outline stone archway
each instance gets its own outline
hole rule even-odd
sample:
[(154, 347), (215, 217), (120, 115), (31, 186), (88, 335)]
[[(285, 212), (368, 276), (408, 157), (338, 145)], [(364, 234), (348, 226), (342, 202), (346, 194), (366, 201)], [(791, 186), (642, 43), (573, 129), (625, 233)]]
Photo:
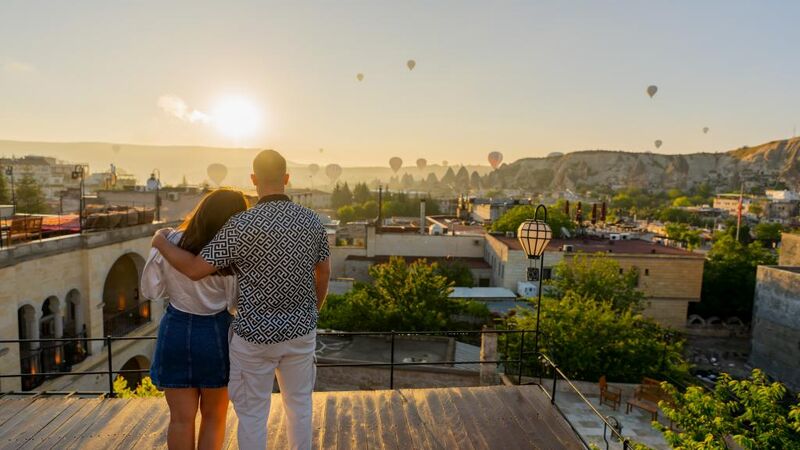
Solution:
[[(39, 339), (39, 314), (36, 308), (29, 304), (25, 304), (18, 308), (18, 339)], [(42, 372), (39, 359), (40, 351), (38, 342), (19, 343), (20, 372), (34, 375)], [(20, 378), (22, 390), (31, 390), (40, 384), (43, 380), (38, 376), (25, 376)]]
[(64, 318), (64, 336), (75, 337), (84, 332), (85, 326), (82, 299), (81, 292), (77, 289), (72, 289), (67, 294), (65, 298), (65, 306), (63, 314)]
[(119, 257), (111, 267), (106, 277), (103, 290), (103, 303), (104, 335), (121, 336), (149, 321), (149, 302), (143, 305), (139, 290), (139, 282), (145, 261), (141, 256), (135, 253), (128, 253)]
[(149, 370), (150, 366), (150, 361), (146, 356), (139, 355), (130, 359), (122, 366), (121, 371), (123, 371), (120, 375), (128, 382), (128, 386), (130, 389), (134, 389), (140, 384), (142, 379), (149, 375), (143, 372), (139, 373), (124, 373), (124, 371)]

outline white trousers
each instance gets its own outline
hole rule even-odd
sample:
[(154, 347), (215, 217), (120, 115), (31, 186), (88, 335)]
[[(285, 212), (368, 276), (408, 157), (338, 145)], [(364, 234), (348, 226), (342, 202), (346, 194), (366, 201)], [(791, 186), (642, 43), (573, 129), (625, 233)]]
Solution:
[(316, 331), (307, 335), (291, 340), (275, 344), (252, 344), (233, 333), (230, 344), (230, 371), (229, 394), (239, 420), (237, 435), (239, 448), (243, 450), (265, 450), (267, 446), (267, 428), (274, 377), (277, 375), (286, 418), (289, 448), (296, 450), (310, 450), (312, 438), (312, 394), (316, 372), (314, 353), (316, 345)]

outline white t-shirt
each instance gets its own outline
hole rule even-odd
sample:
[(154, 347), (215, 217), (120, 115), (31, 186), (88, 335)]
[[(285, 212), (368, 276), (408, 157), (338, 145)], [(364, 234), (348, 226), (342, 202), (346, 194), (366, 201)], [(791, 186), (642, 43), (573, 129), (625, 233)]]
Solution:
[[(168, 298), (171, 305), (182, 312), (199, 315), (212, 315), (228, 309), (232, 314), (235, 310), (238, 295), (238, 284), (236, 276), (220, 276), (214, 275), (208, 276), (198, 281), (193, 281), (171, 266), (156, 249), (152, 249), (143, 270), (141, 285), (142, 296), (151, 300)], [(182, 232), (174, 231), (167, 237), (172, 243), (177, 244), (182, 236)]]

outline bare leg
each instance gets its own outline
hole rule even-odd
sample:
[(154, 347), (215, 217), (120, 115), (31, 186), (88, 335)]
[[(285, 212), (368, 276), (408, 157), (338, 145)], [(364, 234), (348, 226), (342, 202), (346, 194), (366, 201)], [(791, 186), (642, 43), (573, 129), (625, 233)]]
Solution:
[(200, 389), (200, 400), (201, 420), (200, 431), (198, 441), (198, 450), (217, 450), (221, 449), (224, 439), (225, 434), (228, 405), (228, 392), (227, 387), (219, 388)]
[(194, 450), (195, 446), (195, 423), (200, 392), (197, 388), (169, 388), (165, 390), (165, 395), (170, 411), (170, 421), (168, 431), (168, 448), (171, 450)]

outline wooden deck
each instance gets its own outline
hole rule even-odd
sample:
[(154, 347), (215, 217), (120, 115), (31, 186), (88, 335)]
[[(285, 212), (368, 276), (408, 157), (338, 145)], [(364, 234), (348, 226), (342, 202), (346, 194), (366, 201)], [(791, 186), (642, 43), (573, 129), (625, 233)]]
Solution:
[[(550, 404), (546, 397), (537, 386), (497, 386), (491, 387), (422, 389), (386, 391), (314, 392), (314, 440), (316, 448), (334, 449), (582, 449), (583, 445), (567, 423)], [(89, 399), (56, 397), (25, 398), (0, 398), (0, 449), (137, 449), (166, 448), (166, 431), (169, 420), (168, 409), (163, 399)], [(282, 403), (276, 393), (270, 420), (270, 448), (281, 449), (287, 446)], [(224, 448), (235, 450), (237, 418), (230, 407)]]

